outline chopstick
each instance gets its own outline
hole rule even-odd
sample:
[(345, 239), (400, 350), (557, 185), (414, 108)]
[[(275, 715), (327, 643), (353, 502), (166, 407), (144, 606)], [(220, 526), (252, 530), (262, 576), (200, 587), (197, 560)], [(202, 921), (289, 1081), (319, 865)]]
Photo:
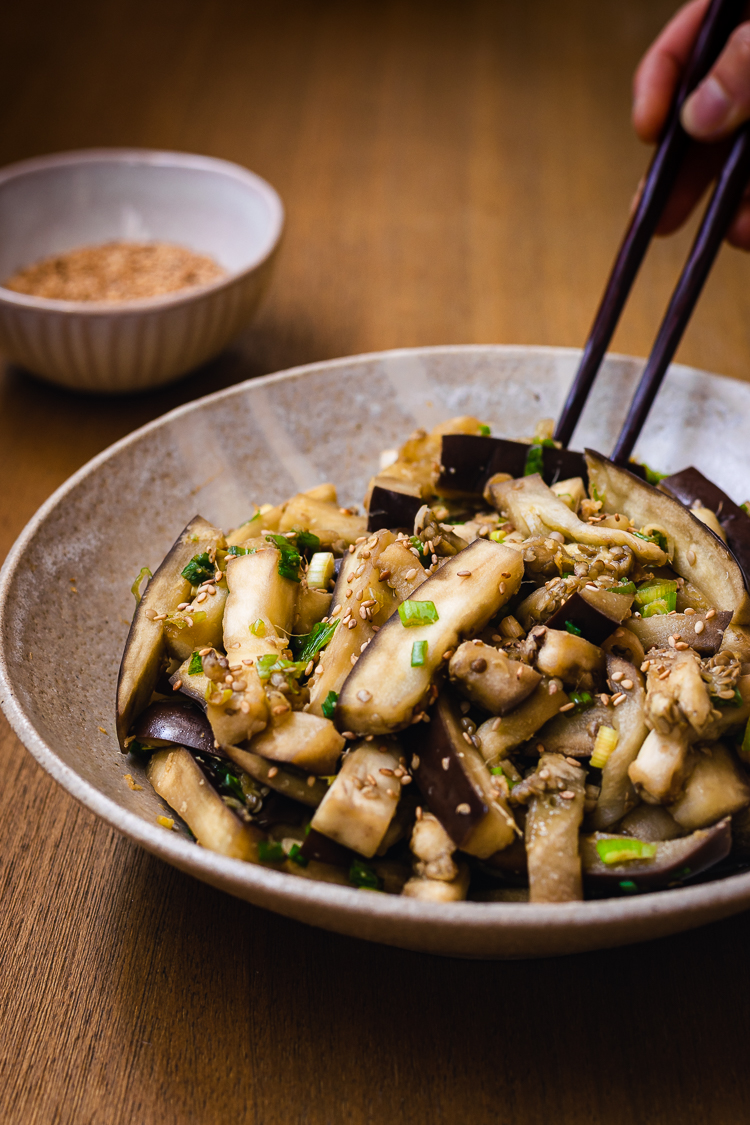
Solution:
[(616, 464), (626, 465), (700, 294), (708, 274), (739, 205), (750, 176), (750, 125), (744, 125), (737, 134), (668, 307), (611, 457)]
[[(728, 37), (743, 15), (746, 0), (712, 0), (673, 103), (664, 133), (649, 168), (642, 192), (618, 253), (583, 353), (582, 359), (556, 426), (554, 438), (567, 447), (577, 424), (647, 249), (668, 199), (690, 142), (680, 123), (680, 111), (686, 98), (702, 79), (718, 56)], [(618, 446), (624, 449), (629, 439), (623, 430)], [(692, 310), (705, 277), (704, 273), (688, 313)], [(654, 395), (662, 379), (652, 376), (655, 381)], [(709, 268), (718, 248), (718, 244), (708, 262)], [(647, 402), (646, 414), (653, 400), (653, 394)], [(678, 342), (687, 321), (686, 317), (678, 336)], [(638, 436), (635, 430), (628, 451)]]

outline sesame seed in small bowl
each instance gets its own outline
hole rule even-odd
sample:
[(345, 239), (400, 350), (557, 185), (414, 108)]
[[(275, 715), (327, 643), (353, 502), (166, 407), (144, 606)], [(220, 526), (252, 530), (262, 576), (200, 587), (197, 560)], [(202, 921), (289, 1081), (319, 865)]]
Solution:
[(0, 347), (6, 359), (50, 381), (79, 391), (114, 394), (144, 390), (170, 382), (218, 354), (249, 322), (266, 287), (283, 226), (284, 210), (278, 194), (266, 181), (239, 165), (206, 156), (138, 149), (94, 149), (31, 159), (0, 169)]

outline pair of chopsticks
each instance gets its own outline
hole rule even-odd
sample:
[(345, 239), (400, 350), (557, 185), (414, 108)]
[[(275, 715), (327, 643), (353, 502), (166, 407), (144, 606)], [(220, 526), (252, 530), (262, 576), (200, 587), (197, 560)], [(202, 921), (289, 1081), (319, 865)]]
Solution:
[[(555, 430), (554, 438), (567, 447), (577, 424), (649, 244), (664, 209), (691, 141), (680, 123), (680, 109), (690, 93), (705, 76), (744, 14), (745, 0), (712, 0), (675, 99), (662, 137), (649, 168), (643, 190), (618, 253), (577, 372)], [(737, 131), (728, 157), (720, 174), (697, 235), (662, 322), (611, 458), (616, 464), (626, 465), (690, 318), (711, 267), (739, 205), (750, 175), (750, 122)]]

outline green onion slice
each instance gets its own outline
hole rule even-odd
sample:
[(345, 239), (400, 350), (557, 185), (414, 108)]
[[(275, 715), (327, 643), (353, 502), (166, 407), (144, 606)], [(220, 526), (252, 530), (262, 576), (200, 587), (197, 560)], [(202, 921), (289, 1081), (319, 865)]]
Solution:
[(140, 586), (147, 575), (149, 579), (153, 577), (152, 573), (148, 567), (142, 567), (131, 587), (131, 592), (133, 593), (137, 606), (140, 602), (142, 597)]
[(422, 640), (413, 642), (411, 657), (411, 666), (416, 667), (424, 665), (427, 652), (427, 641)]
[(208, 552), (204, 552), (194, 556), (181, 573), (193, 586), (198, 586), (202, 583), (214, 577), (215, 572), (214, 565), (210, 560)]
[(567, 632), (573, 635), (577, 636), (581, 636), (581, 629), (572, 622), (566, 619), (565, 624), (565, 628)]
[(627, 837), (618, 837), (596, 841), (597, 852), (602, 862), (608, 865), (613, 865), (639, 859), (652, 859), (656, 854), (658, 845), (633, 838)]
[(338, 693), (332, 690), (331, 690), (324, 701), (321, 708), (323, 716), (329, 720), (333, 719), (334, 714), (338, 698)]
[(420, 601), (407, 599), (399, 605), (398, 611), (402, 624), (406, 627), (411, 627), (429, 625), (439, 621), (439, 614), (433, 601)]
[(192, 653), (188, 670), (188, 675), (199, 675), (203, 673), (202, 657), (198, 651)]

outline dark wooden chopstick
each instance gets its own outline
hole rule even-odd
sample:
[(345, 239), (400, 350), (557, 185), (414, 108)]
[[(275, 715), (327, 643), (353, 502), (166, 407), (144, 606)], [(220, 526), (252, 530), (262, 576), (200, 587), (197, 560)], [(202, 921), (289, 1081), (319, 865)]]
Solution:
[(728, 158), (721, 173), (688, 258), (678, 282), (663, 320), (611, 458), (616, 464), (626, 464), (686, 327), (709, 272), (738, 207), (750, 176), (750, 125), (744, 125), (737, 134)]
[(564, 446), (568, 446), (642, 261), (668, 199), (690, 142), (680, 123), (680, 111), (686, 98), (705, 75), (718, 56), (732, 30), (741, 20), (745, 7), (745, 0), (712, 0), (675, 99), (664, 133), (649, 168), (641, 195), (619, 250), (577, 372), (556, 427), (554, 438)]

